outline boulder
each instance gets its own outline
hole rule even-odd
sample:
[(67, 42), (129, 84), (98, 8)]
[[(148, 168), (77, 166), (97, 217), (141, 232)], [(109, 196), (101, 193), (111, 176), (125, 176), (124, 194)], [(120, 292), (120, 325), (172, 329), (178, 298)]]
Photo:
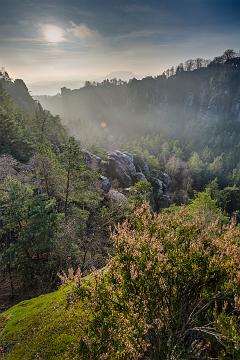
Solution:
[(145, 177), (147, 180), (150, 176), (150, 170), (148, 165), (144, 159), (144, 158), (138, 155), (133, 155), (133, 162), (135, 166), (137, 172), (142, 173)]
[(151, 170), (142, 156), (137, 155), (133, 155), (127, 152), (122, 152), (118, 150), (108, 153), (108, 160), (104, 161), (99, 157), (93, 154), (87, 150), (83, 149), (82, 152), (88, 165), (93, 169), (98, 171), (102, 174), (101, 179), (101, 187), (106, 197), (110, 202), (112, 206), (128, 203), (127, 197), (119, 191), (111, 189), (111, 184), (109, 179), (114, 180), (116, 179), (122, 188), (127, 189), (139, 181), (146, 180), (150, 182), (152, 186), (151, 203), (153, 210), (157, 212), (163, 208), (169, 206), (170, 200), (166, 193), (171, 180), (170, 176), (167, 173)]
[(91, 152), (86, 149), (82, 149), (81, 151), (85, 160), (87, 165), (93, 170), (98, 171), (101, 169), (101, 162), (102, 162), (101, 158), (96, 155), (91, 153)]
[(151, 205), (154, 212), (157, 212), (164, 208), (168, 207), (170, 203), (170, 199), (167, 194), (166, 196), (167, 185), (163, 181), (156, 177), (151, 177), (150, 180), (149, 180), (152, 186), (151, 201)]
[(151, 201), (151, 205), (154, 212), (158, 212), (162, 209), (169, 207), (170, 203), (170, 199), (168, 195), (160, 195), (156, 196), (156, 194), (153, 194)]
[(116, 190), (112, 189), (107, 193), (106, 197), (109, 201), (111, 206), (115, 207), (116, 206), (126, 206), (128, 204), (128, 200), (126, 196), (120, 192)]
[(145, 176), (142, 172), (138, 172), (136, 173), (134, 178), (135, 182), (144, 181), (142, 180), (147, 180)]
[(133, 162), (133, 158), (130, 154), (121, 152), (117, 150), (108, 154), (108, 172), (110, 177), (114, 179), (117, 179), (122, 187), (127, 188), (131, 186), (135, 183), (136, 170), (135, 166)]
[(165, 185), (167, 189), (168, 187), (169, 186), (171, 182), (171, 178), (168, 174), (161, 172), (159, 175), (159, 177), (163, 182)]
[(149, 180), (152, 186), (154, 194), (158, 195), (156, 196), (161, 195), (159, 196), (163, 195), (166, 190), (166, 186), (163, 181), (158, 178), (154, 177), (151, 177)]
[(101, 187), (103, 191), (105, 194), (108, 193), (111, 187), (111, 185), (110, 181), (107, 177), (103, 176), (100, 176), (101, 182)]

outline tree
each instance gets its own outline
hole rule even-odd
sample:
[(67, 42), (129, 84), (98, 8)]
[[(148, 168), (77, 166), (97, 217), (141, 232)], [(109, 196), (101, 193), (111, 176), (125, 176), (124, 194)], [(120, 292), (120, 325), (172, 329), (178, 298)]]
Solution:
[[(12, 274), (17, 272), (21, 277), (21, 279), (26, 287), (31, 284), (37, 289), (50, 289), (52, 282), (56, 280), (57, 269), (51, 256), (53, 252), (57, 238), (58, 229), (60, 217), (55, 210), (55, 201), (42, 195), (33, 196), (33, 191), (30, 186), (21, 184), (18, 180), (8, 177), (2, 185), (0, 205), (1, 211), (0, 220), (1, 226), (0, 237), (1, 241), (0, 256), (1, 268), (7, 270), (11, 280)], [(12, 292), (14, 291), (12, 284)]]
[(203, 67), (203, 59), (202, 58), (198, 58), (195, 60), (196, 66), (196, 68), (199, 69), (202, 67)]
[(240, 186), (240, 170), (239, 168), (235, 168), (235, 170), (234, 168), (231, 175), (231, 179), (233, 183), (233, 185)]
[(184, 72), (184, 67), (183, 63), (181, 63), (177, 66), (176, 70), (176, 74)]
[(222, 190), (219, 192), (218, 201), (218, 205), (225, 211), (230, 215), (234, 213), (235, 212), (240, 210), (240, 190), (238, 187), (234, 186), (232, 187), (227, 187)]
[(46, 193), (48, 197), (55, 197), (60, 201), (63, 197), (64, 191), (64, 187), (65, 171), (60, 162), (59, 156), (46, 144), (42, 144), (38, 146), (37, 151), (31, 159), (31, 182), (33, 186), (34, 186), (38, 193)]
[(60, 156), (61, 161), (66, 173), (65, 178), (64, 203), (64, 208), (63, 210), (66, 218), (68, 212), (70, 203), (76, 204), (82, 208), (86, 207), (88, 208), (95, 207), (99, 203), (100, 197), (97, 192), (95, 185), (97, 178), (96, 173), (88, 168), (81, 153), (79, 145), (73, 137), (70, 137), (68, 143), (63, 146), (62, 152)]
[(186, 61), (185, 64), (185, 70), (188, 71), (192, 71), (194, 67), (194, 60), (192, 59), (190, 59)]
[(48, 111), (43, 109), (39, 102), (37, 103), (32, 126), (32, 130), (34, 133), (34, 139), (37, 145), (40, 144), (46, 144), (58, 147), (66, 140), (66, 132), (64, 128), (61, 123), (59, 116), (54, 116)]
[(206, 180), (202, 177), (204, 176), (203, 172), (204, 170), (204, 166), (203, 162), (200, 158), (198, 154), (199, 153), (194, 152), (193, 153), (190, 158), (188, 163), (189, 167), (194, 179), (195, 185), (198, 190), (201, 189), (202, 185), (204, 184), (204, 180)]
[(232, 59), (237, 55), (235, 51), (231, 49), (228, 49), (224, 51), (223, 55), (222, 55), (224, 60), (226, 61)]
[(27, 116), (24, 118), (23, 114), (19, 111), (15, 109), (13, 104), (9, 96), (0, 88), (0, 154), (8, 153), (14, 156), (19, 160), (25, 161), (29, 158), (32, 151), (32, 145), (30, 140), (27, 136), (27, 132), (26, 127), (28, 120)]
[(150, 202), (150, 197), (152, 190), (152, 185), (146, 180), (142, 180), (138, 182), (135, 185), (130, 188), (129, 192), (130, 196), (129, 197), (129, 201), (139, 207), (145, 202)]
[(214, 159), (212, 163), (209, 164), (209, 168), (210, 174), (211, 174), (213, 178), (218, 177), (220, 179), (222, 179), (223, 171), (223, 155), (219, 155)]

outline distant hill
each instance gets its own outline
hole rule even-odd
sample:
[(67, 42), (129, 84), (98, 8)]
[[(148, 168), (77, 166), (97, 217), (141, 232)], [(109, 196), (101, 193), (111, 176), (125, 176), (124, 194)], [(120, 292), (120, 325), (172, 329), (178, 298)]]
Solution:
[(114, 79), (114, 78), (123, 80), (124, 81), (128, 81), (128, 80), (133, 78), (137, 78), (137, 75), (133, 74), (132, 72), (126, 71), (114, 71), (112, 72), (111, 72), (105, 76), (99, 78), (98, 81), (102, 81), (106, 79)]
[[(75, 80), (68, 79), (70, 80), (60, 80), (62, 79), (57, 80), (29, 82), (28, 85), (29, 89), (30, 89), (32, 94), (38, 96), (44, 94), (51, 95), (55, 95), (60, 92), (61, 87), (66, 87), (72, 89), (78, 89), (84, 86), (85, 82), (88, 79), (80, 79), (82, 78)], [(127, 71), (115, 71), (103, 76), (98, 77), (94, 77), (90, 80), (97, 82), (101, 82), (106, 79), (111, 79), (115, 78), (124, 80), (125, 81), (135, 77), (139, 77), (131, 72)]]
[[(218, 57), (203, 67), (191, 68), (188, 62), (186, 68), (180, 66), (173, 72), (169, 71), (157, 77), (147, 77), (141, 80), (133, 79), (129, 81), (105, 80), (100, 83), (87, 83), (84, 88), (73, 90), (62, 88), (61, 94), (54, 96), (44, 96), (36, 97), (41, 103), (43, 107), (62, 117), (64, 122), (75, 135), (84, 140), (90, 132), (94, 142), (97, 137), (116, 139), (128, 139), (151, 132), (162, 131), (171, 136), (187, 140), (196, 141), (196, 145), (201, 146), (203, 141), (213, 146), (221, 146), (222, 141), (232, 143), (233, 132), (239, 131), (240, 111), (240, 57), (228, 58)], [(199, 136), (199, 131), (204, 136)], [(226, 133), (231, 135), (226, 137)]]

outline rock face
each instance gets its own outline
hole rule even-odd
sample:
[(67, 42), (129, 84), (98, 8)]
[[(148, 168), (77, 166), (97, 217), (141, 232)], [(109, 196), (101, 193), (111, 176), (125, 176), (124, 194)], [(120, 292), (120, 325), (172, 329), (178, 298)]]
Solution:
[(141, 156), (137, 155), (133, 155), (133, 162), (135, 166), (137, 173), (141, 173), (146, 179), (150, 178), (150, 170), (148, 165), (144, 159)]
[(111, 189), (111, 185), (110, 180), (106, 177), (101, 175), (100, 177), (101, 181), (101, 187), (103, 191), (105, 194), (109, 193), (110, 189)]
[(154, 212), (157, 212), (164, 208), (168, 207), (170, 204), (170, 200), (167, 194), (166, 195), (168, 184), (169, 183), (166, 183), (162, 180), (166, 174), (160, 172), (159, 177), (155, 177), (151, 176), (149, 180), (152, 186), (151, 200), (150, 200), (152, 208)]
[(108, 154), (108, 171), (109, 177), (113, 179), (117, 179), (122, 187), (127, 188), (133, 185), (137, 182), (143, 180), (147, 180), (152, 184), (151, 204), (154, 211), (158, 211), (163, 208), (169, 206), (170, 201), (168, 196), (166, 192), (169, 185), (171, 181), (170, 177), (165, 173), (159, 172), (156, 174), (151, 173), (148, 165), (144, 159), (140, 156), (130, 154), (126, 152), (115, 151)]
[(110, 177), (114, 179), (114, 178), (117, 179), (122, 187), (127, 188), (133, 185), (135, 181), (135, 177), (137, 172), (134, 164), (132, 155), (125, 153), (124, 153), (117, 150), (108, 154), (108, 173)]
[(122, 152), (118, 150), (108, 153), (108, 162), (103, 162), (100, 157), (93, 154), (87, 150), (83, 149), (82, 152), (87, 164), (93, 169), (100, 172), (101, 186), (103, 192), (112, 205), (114, 202), (117, 206), (121, 203), (126, 203), (127, 199), (125, 195), (118, 191), (111, 188), (111, 181), (116, 179), (121, 187), (126, 189), (132, 186), (136, 183), (142, 180), (146, 180), (150, 182), (152, 186), (151, 200), (151, 205), (154, 211), (158, 211), (170, 205), (170, 201), (167, 193), (167, 189), (171, 181), (170, 177), (166, 173), (160, 172), (155, 172), (151, 171), (146, 161), (140, 155), (133, 155), (127, 152)]
[(91, 153), (91, 152), (86, 149), (82, 149), (81, 151), (87, 164), (92, 170), (99, 171), (101, 167), (101, 165), (102, 159), (96, 155)]

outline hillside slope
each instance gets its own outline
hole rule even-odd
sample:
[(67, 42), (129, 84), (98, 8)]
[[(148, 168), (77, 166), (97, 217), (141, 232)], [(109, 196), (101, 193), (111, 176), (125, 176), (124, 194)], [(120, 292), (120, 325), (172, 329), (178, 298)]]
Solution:
[(154, 131), (163, 131), (169, 135), (189, 141), (189, 138), (198, 148), (205, 144), (215, 147), (220, 147), (223, 141), (228, 146), (235, 142), (235, 132), (239, 132), (240, 57), (221, 63), (211, 63), (207, 66), (192, 71), (182, 70), (168, 77), (164, 75), (156, 77), (147, 77), (141, 80), (133, 79), (128, 82), (106, 81), (100, 84), (86, 84), (84, 88), (72, 90), (63, 88), (60, 95), (37, 97), (43, 107), (61, 116), (72, 132), (82, 139), (87, 136), (87, 132), (91, 129), (91, 135), (95, 134), (104, 137), (111, 135), (118, 139), (120, 135), (124, 139), (134, 137)]
[(59, 147), (67, 138), (67, 134), (65, 129), (62, 125), (59, 116), (54, 116), (48, 111), (43, 109), (40, 104), (31, 97), (25, 84), (22, 80), (10, 80), (0, 79), (0, 154), (10, 154), (18, 160), (23, 161), (27, 161), (36, 149), (40, 142), (45, 141), (55, 147)]
[(1, 314), (0, 319), (1, 328), (0, 343), (3, 360), (58, 360), (62, 359), (73, 360), (101, 360), (173, 359), (177, 360), (198, 359), (240, 359), (239, 286), (239, 258), (240, 228), (226, 218), (207, 192), (202, 193), (188, 206), (174, 207), (163, 212), (153, 218), (145, 204), (134, 212), (131, 221), (127, 221), (121, 226), (113, 237), (116, 254), (109, 262), (104, 271), (96, 272), (80, 282), (78, 277), (74, 287), (70, 284), (54, 292), (19, 304)]
[(73, 359), (76, 354), (76, 349), (82, 336), (82, 329), (79, 323), (84, 321), (84, 317), (87, 313), (82, 311), (85, 302), (79, 302), (71, 307), (67, 307), (67, 294), (71, 289), (70, 285), (62, 287), (56, 291), (30, 300), (26, 300), (18, 304), (1, 314), (0, 319), (1, 332), (0, 337), (0, 358), (8, 360), (53, 359)]

